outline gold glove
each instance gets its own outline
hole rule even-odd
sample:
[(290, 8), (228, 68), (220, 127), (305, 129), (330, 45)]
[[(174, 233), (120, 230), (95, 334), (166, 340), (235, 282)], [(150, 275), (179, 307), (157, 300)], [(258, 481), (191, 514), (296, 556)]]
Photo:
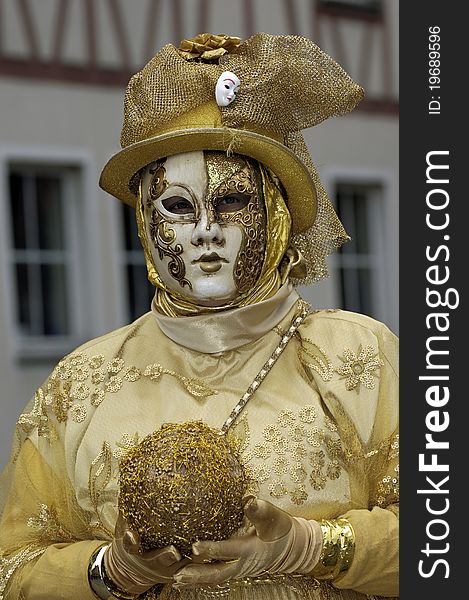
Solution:
[(140, 537), (137, 532), (128, 529), (124, 518), (119, 514), (115, 530), (115, 536), (104, 556), (104, 566), (106, 575), (118, 589), (130, 594), (140, 594), (159, 583), (168, 583), (173, 582), (173, 576), (178, 570), (189, 562), (187, 559), (181, 560), (181, 555), (175, 547), (171, 546), (147, 552), (140, 552)]
[(318, 562), (321, 554), (323, 539), (321, 527), (318, 522), (292, 516), (268, 502), (250, 496), (247, 500), (244, 510), (246, 516), (253, 525), (244, 535), (232, 537), (226, 540), (217, 542), (209, 541), (200, 541), (193, 544), (193, 563), (174, 574), (175, 588), (181, 588), (220, 584), (233, 579), (258, 576), (267, 573), (310, 573)]

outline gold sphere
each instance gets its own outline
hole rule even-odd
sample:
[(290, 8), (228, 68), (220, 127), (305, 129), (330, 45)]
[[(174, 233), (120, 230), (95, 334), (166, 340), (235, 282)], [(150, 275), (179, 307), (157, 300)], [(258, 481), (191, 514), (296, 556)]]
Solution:
[(160, 429), (146, 437), (135, 447), (128, 452), (120, 464), (120, 482), (119, 509), (130, 528), (140, 533), (142, 550), (146, 551), (174, 544), (183, 555), (191, 554), (191, 544), (198, 540), (222, 540), (233, 534), (241, 526), (243, 519), (242, 499), (245, 493), (248, 480), (237, 449), (220, 430), (210, 428), (199, 420), (176, 424), (164, 424)]

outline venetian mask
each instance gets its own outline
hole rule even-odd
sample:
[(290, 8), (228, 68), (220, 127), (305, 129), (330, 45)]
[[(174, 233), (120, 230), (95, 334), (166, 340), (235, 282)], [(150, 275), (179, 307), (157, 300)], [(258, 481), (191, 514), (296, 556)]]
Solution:
[(255, 285), (261, 273), (266, 243), (266, 214), (261, 192), (259, 167), (252, 160), (239, 156), (227, 157), (225, 153), (200, 151), (175, 155), (151, 165), (145, 170), (142, 182), (142, 197), (145, 226), (154, 264), (164, 285), (179, 296), (203, 306), (223, 306), (249, 290)]
[(216, 84), (215, 91), (215, 96), (218, 106), (228, 106), (235, 98), (240, 86), (240, 80), (233, 72), (226, 71), (221, 74)]

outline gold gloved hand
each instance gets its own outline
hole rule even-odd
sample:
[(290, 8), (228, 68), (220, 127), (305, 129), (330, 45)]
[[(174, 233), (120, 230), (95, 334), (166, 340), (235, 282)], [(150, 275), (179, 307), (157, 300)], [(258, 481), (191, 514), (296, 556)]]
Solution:
[(114, 539), (104, 555), (104, 564), (106, 575), (115, 585), (119, 589), (129, 594), (140, 594), (159, 583), (168, 583), (173, 582), (173, 575), (182, 567), (188, 563), (189, 559), (183, 559), (177, 549), (172, 545), (167, 547), (146, 552), (140, 552), (140, 537), (138, 533), (129, 529), (123, 517), (119, 514), (116, 525)]
[(176, 589), (189, 588), (220, 584), (233, 579), (258, 576), (267, 573), (310, 573), (318, 562), (321, 554), (323, 539), (321, 527), (318, 522), (292, 516), (268, 502), (250, 496), (247, 500), (244, 510), (246, 516), (253, 525), (244, 535), (232, 537), (223, 541), (200, 541), (193, 544), (193, 552), (192, 563), (178, 571), (174, 577)]

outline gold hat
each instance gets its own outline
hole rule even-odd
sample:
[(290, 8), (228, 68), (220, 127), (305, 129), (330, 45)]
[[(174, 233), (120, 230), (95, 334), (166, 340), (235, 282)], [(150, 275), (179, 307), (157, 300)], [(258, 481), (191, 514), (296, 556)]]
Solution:
[[(122, 150), (113, 156), (104, 167), (100, 180), (100, 187), (133, 207), (136, 199), (132, 178), (145, 166), (158, 159), (179, 153), (200, 150), (217, 150), (246, 155), (262, 163), (273, 171), (285, 188), (288, 207), (292, 217), (292, 236), (301, 234), (313, 226), (320, 202), (317, 176), (304, 151), (300, 131), (317, 124), (330, 116), (344, 114), (352, 110), (363, 97), (363, 91), (339, 65), (310, 40), (297, 36), (275, 36), (259, 32), (241, 44), (240, 39), (223, 35), (202, 34), (191, 40), (184, 40), (178, 48), (170, 44), (164, 46), (144, 68), (130, 79), (125, 95), (123, 127), (121, 137)], [(240, 88), (234, 100), (226, 106), (219, 106), (215, 98), (216, 84), (222, 73), (227, 71), (234, 73), (240, 79)]]

